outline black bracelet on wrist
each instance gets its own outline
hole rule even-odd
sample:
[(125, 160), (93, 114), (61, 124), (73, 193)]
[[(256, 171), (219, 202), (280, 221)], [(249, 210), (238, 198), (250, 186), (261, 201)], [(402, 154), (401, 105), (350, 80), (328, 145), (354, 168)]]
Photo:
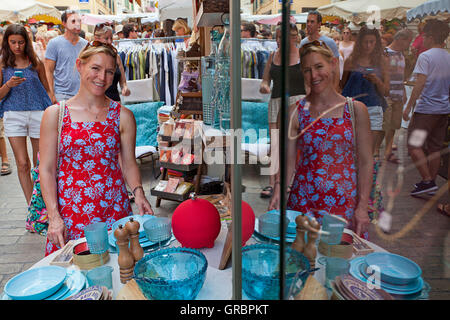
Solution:
[(142, 189), (142, 190), (145, 196), (145, 192), (142, 185), (138, 185), (140, 186), (135, 187), (132, 192), (132, 193), (135, 197), (136, 195), (135, 193), (137, 189)]

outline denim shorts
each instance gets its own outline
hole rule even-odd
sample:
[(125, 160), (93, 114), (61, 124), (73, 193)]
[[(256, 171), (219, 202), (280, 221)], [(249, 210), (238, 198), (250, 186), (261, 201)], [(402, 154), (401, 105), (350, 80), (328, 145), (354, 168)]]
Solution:
[(28, 136), (31, 138), (40, 138), (40, 127), (41, 121), (44, 111), (5, 111), (3, 121), (4, 119), (4, 131), (6, 137), (11, 137)]
[(372, 131), (382, 131), (383, 129), (383, 110), (381, 106), (372, 106), (367, 108), (368, 110), (370, 121), (370, 126)]

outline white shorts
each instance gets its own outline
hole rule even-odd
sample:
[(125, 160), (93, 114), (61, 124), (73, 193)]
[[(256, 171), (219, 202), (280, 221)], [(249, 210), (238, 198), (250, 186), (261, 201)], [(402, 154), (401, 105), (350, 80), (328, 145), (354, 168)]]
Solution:
[(383, 110), (381, 106), (372, 106), (367, 108), (368, 110), (370, 121), (371, 130), (374, 131), (382, 131), (383, 129)]
[(6, 137), (11, 137), (28, 136), (31, 138), (40, 138), (40, 126), (42, 117), (44, 111), (5, 111), (3, 121), (4, 119), (4, 129)]

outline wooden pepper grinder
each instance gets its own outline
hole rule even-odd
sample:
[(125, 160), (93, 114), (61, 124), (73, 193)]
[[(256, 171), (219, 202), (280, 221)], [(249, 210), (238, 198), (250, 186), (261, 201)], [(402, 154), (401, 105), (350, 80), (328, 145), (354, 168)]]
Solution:
[(317, 254), (316, 243), (316, 239), (317, 239), (319, 235), (320, 227), (319, 223), (314, 219), (311, 220), (307, 219), (304, 222), (304, 227), (308, 230), (307, 235), (307, 242), (304, 249), (304, 254), (308, 259), (310, 263), (310, 268), (313, 269), (315, 268), (315, 262)]
[(130, 251), (133, 257), (135, 262), (139, 261), (143, 257), (144, 253), (143, 249), (140, 244), (139, 241), (139, 233), (140, 223), (132, 218), (130, 218), (128, 222), (124, 225), (127, 230), (130, 238)]
[(301, 253), (305, 252), (304, 251), (305, 245), (305, 235), (307, 231), (305, 227), (304, 226), (304, 222), (307, 218), (306, 216), (298, 215), (295, 220), (297, 226), (296, 229), (296, 237), (291, 247), (295, 250)]
[(128, 230), (121, 225), (119, 225), (117, 229), (113, 232), (116, 239), (116, 243), (119, 248), (119, 253), (118, 262), (120, 269), (120, 277), (121, 283), (125, 284), (126, 283), (133, 278), (134, 274), (134, 266), (135, 262), (133, 256), (129, 250), (129, 235)]

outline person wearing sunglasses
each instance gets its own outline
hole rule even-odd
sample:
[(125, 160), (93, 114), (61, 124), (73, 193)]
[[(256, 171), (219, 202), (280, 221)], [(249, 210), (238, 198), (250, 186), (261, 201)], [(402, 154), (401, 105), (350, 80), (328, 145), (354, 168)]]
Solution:
[[(271, 98), (268, 107), (268, 119), (270, 134), (272, 167), (278, 168), (278, 154), (279, 140), (278, 135), (272, 134), (278, 131), (279, 127), (279, 113), (281, 105), (281, 84), (282, 78), (281, 53), (281, 38), (282, 26), (279, 24), (276, 29), (276, 39), (278, 47), (276, 51), (271, 53), (265, 66), (263, 77), (260, 87), (260, 93), (265, 94), (271, 93)], [(292, 23), (289, 26), (289, 51), (288, 82), (289, 104), (295, 103), (306, 94), (302, 71), (301, 71), (299, 50), (297, 47), (299, 40), (299, 36), (297, 26)], [(269, 181), (269, 186), (264, 187), (260, 195), (263, 198), (269, 198), (272, 196), (275, 176), (271, 175)], [(273, 89), (269, 88), (272, 81), (273, 83)]]
[(77, 11), (69, 10), (64, 12), (61, 16), (62, 23), (65, 29), (65, 33), (49, 41), (45, 55), (45, 67), (51, 93), (52, 103), (70, 98), (76, 94), (79, 88), (80, 78), (78, 73), (75, 69), (75, 62), (80, 51), (85, 47), (88, 42), (79, 36), (81, 29), (81, 17)]
[[(40, 175), (42, 192), (47, 209), (49, 220), (45, 253), (47, 255), (62, 247), (67, 241), (84, 237), (84, 228), (91, 223), (98, 221), (107, 223), (109, 230), (115, 221), (130, 215), (132, 211), (128, 197), (125, 180), (133, 192), (140, 215), (153, 214), (152, 208), (144, 193), (139, 169), (135, 157), (136, 123), (132, 112), (106, 96), (105, 92), (112, 83), (117, 64), (117, 50), (111, 45), (95, 41), (84, 47), (76, 61), (76, 68), (80, 75), (80, 88), (76, 95), (65, 102), (59, 147), (56, 133), (58, 129), (59, 105), (52, 105), (44, 112), (40, 143), (41, 151)], [(118, 164), (121, 157), (122, 167)]]
[[(112, 85), (105, 92), (106, 96), (115, 101), (120, 102), (120, 97), (118, 89), (118, 84), (120, 84), (121, 90), (121, 94), (124, 96), (130, 96), (130, 91), (127, 85), (126, 79), (125, 72), (122, 62), (118, 55), (116, 63), (117, 67), (115, 71)], [(98, 41), (112, 46), (113, 29), (109, 24), (105, 23), (100, 23), (95, 26), (94, 33), (94, 41)]]
[[(332, 51), (335, 56), (338, 60), (340, 55), (339, 50), (334, 40), (328, 37), (320, 35), (320, 31), (322, 22), (322, 18), (321, 14), (317, 11), (312, 11), (308, 13), (306, 27), (307, 33), (307, 37), (303, 39), (300, 44), (300, 49), (304, 45), (310, 42), (317, 40), (324, 42)], [(337, 90), (339, 90), (340, 70), (339, 61), (336, 66), (335, 75), (334, 74), (335, 79), (335, 83)]]
[[(367, 238), (369, 225), (368, 202), (371, 184), (373, 163), (370, 145), (366, 142), (371, 140), (369, 125), (369, 118), (366, 106), (358, 101), (350, 102), (336, 90), (334, 83), (334, 72), (337, 62), (336, 57), (324, 42), (314, 41), (304, 45), (300, 51), (301, 66), (306, 85), (311, 89), (305, 98), (289, 106), (288, 119), (288, 135), (286, 157), (286, 180), (290, 190), (287, 199), (287, 209), (301, 212), (316, 219), (321, 225), (324, 215), (338, 215), (348, 221), (348, 228), (354, 230), (357, 234)], [(278, 171), (273, 196), (268, 209), (279, 209), (280, 191), (280, 174)], [(352, 104), (354, 108), (354, 118), (352, 114)]]
[(342, 39), (339, 43), (339, 51), (343, 53), (344, 62), (349, 57), (353, 50), (354, 46), (354, 41), (351, 40), (352, 35), (351, 30), (349, 27), (345, 27), (342, 32)]

